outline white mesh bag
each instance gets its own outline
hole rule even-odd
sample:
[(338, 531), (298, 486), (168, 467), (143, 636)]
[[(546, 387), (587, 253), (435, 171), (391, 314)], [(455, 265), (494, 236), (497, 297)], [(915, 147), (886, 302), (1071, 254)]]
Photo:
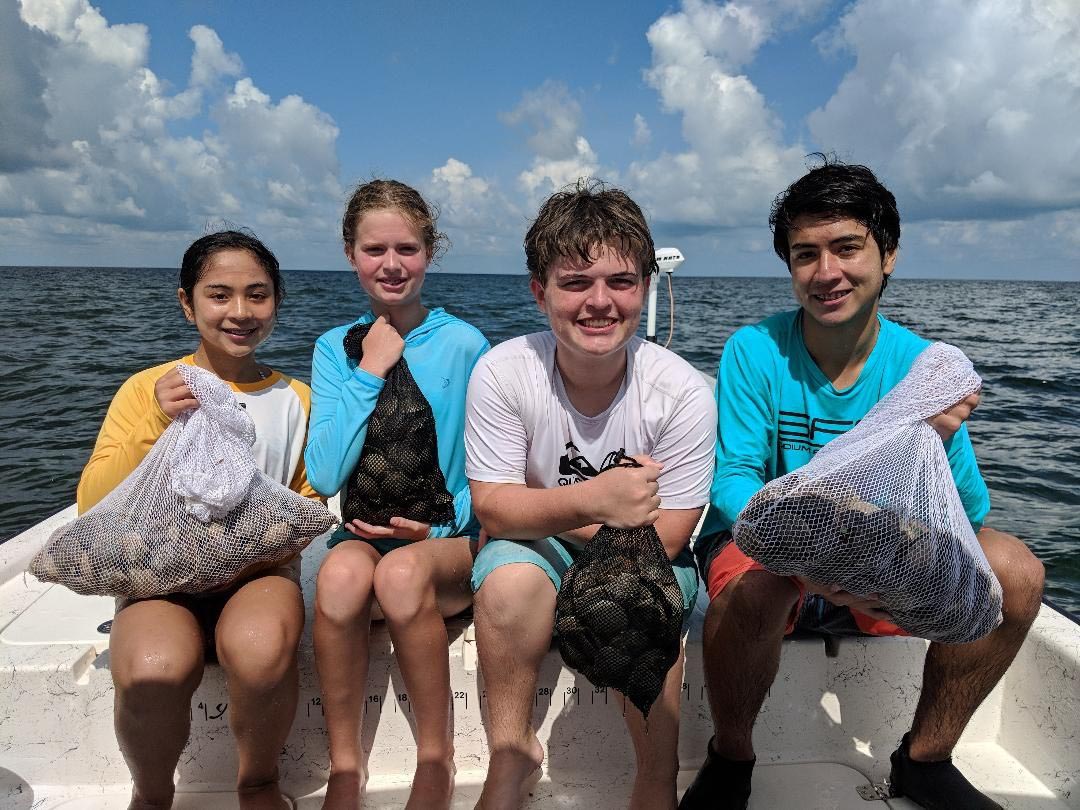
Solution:
[(979, 639), (994, 629), (1001, 621), (1002, 590), (975, 536), (953, 480), (945, 449), (936, 431), (925, 421), (980, 389), (981, 379), (961, 350), (942, 342), (927, 347), (916, 359), (908, 374), (851, 430), (827, 443), (808, 464), (767, 484), (744, 508), (732, 529), (735, 542), (742, 551), (774, 573), (785, 576), (800, 576), (863, 596), (876, 593), (897, 625), (915, 636), (955, 644)]
[(256, 426), (225, 383), (208, 371), (182, 364), (177, 367), (201, 407), (181, 414), (168, 426), (139, 465), (109, 495), (77, 519), (56, 530), (31, 563), (28, 571), (43, 581), (60, 583), (79, 593), (143, 598), (173, 593), (199, 593), (225, 586), (247, 569), (284, 559), (298, 552), (337, 522), (320, 502), (298, 495), (260, 471), (251, 452)]

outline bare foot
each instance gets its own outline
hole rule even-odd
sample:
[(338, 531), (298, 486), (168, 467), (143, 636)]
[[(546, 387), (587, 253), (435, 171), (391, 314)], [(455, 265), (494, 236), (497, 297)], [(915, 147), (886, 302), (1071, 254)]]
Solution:
[(457, 771), (452, 759), (448, 761), (438, 761), (418, 762), (416, 768), (409, 798), (405, 810), (449, 810), (454, 787), (454, 778)]
[(166, 798), (155, 800), (149, 800), (139, 795), (137, 791), (133, 788), (128, 810), (168, 810), (172, 807), (173, 799), (172, 793)]
[(281, 794), (278, 783), (274, 781), (263, 785), (238, 790), (239, 806), (241, 810), (290, 810), (291, 805)]
[(519, 747), (508, 748), (492, 751), (487, 775), (480, 798), (476, 806), (477, 810), (517, 810), (523, 805), (542, 773), (543, 749), (535, 735), (530, 733), (530, 739)]
[(635, 780), (628, 810), (674, 810), (677, 806), (677, 788), (675, 779), (659, 779), (643, 777), (639, 774)]
[(337, 772), (331, 771), (327, 784), (323, 806), (323, 810), (359, 810), (364, 785), (367, 777), (354, 771), (345, 771)]

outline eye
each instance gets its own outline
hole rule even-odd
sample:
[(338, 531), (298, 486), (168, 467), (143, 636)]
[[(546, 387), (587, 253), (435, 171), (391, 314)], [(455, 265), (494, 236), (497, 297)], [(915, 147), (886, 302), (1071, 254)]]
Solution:
[(838, 247), (837, 254), (841, 256), (848, 256), (852, 255), (858, 251), (858, 246), (852, 243), (848, 243)]
[(802, 251), (797, 251), (791, 255), (791, 260), (797, 262), (803, 262), (812, 260), (815, 256), (814, 252), (809, 250), (800, 250)]
[(419, 251), (419, 247), (414, 245), (403, 245), (397, 250), (400, 254), (409, 256), (417, 254)]
[(609, 286), (615, 289), (622, 290), (630, 289), (637, 286), (637, 282), (636, 278), (626, 277), (617, 277), (609, 280)]

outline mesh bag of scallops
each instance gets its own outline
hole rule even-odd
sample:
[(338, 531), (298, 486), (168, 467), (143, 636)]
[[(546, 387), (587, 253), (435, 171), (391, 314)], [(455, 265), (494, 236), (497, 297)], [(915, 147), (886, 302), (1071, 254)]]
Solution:
[[(345, 521), (359, 520), (377, 526), (389, 525), (390, 518), (397, 516), (433, 525), (449, 523), (455, 519), (453, 498), (448, 491), (439, 463), (436, 430), (432, 409), (411, 373), (403, 356), (389, 371), (368, 421), (367, 431), (360, 458), (347, 483), (342, 512)], [(344, 349), (347, 356), (358, 362), (363, 358), (362, 342), (371, 329), (371, 324), (357, 324), (344, 337)]]
[[(585, 675), (596, 687), (613, 687), (626, 696), (646, 717), (661, 691), (667, 674), (680, 655), (683, 612), (682, 594), (667, 555), (654, 526), (620, 530), (604, 525), (597, 531), (564, 574), (556, 605), (556, 627), (560, 652), (567, 665)], [(616, 466), (642, 466), (620, 450)]]
[(981, 388), (981, 380), (964, 353), (947, 343), (933, 343), (919, 354), (907, 375), (848, 432), (828, 442), (808, 464), (767, 484), (744, 508), (732, 529), (735, 542), (742, 551), (777, 575), (803, 577), (862, 596), (876, 595), (898, 626), (915, 636), (948, 643), (972, 642), (991, 632), (1001, 621), (1002, 591), (965, 513), (940, 436), (925, 420), (945, 410)]
[(337, 522), (322, 503), (296, 494), (259, 471), (251, 450), (256, 426), (225, 383), (209, 371), (181, 364), (178, 369), (200, 406), (180, 414), (163, 432), (141, 463), (108, 496), (72, 522), (58, 528), (31, 562), (28, 570), (40, 580), (59, 583), (79, 593), (144, 598), (174, 593), (201, 593), (225, 586), (245, 572), (293, 556)]

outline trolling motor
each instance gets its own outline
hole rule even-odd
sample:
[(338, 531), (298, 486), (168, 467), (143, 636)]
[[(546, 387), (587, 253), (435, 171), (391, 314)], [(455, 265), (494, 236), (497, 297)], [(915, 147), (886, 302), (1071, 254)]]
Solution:
[[(673, 247), (656, 249), (655, 254), (660, 274), (666, 275), (668, 287), (670, 307), (669, 306), (670, 317), (669, 334), (665, 348), (670, 345), (674, 329), (674, 302), (671, 283), (671, 275), (678, 266), (685, 260), (681, 251)], [(656, 342), (656, 326), (657, 282), (650, 285), (647, 313), (646, 340), (650, 342)]]

